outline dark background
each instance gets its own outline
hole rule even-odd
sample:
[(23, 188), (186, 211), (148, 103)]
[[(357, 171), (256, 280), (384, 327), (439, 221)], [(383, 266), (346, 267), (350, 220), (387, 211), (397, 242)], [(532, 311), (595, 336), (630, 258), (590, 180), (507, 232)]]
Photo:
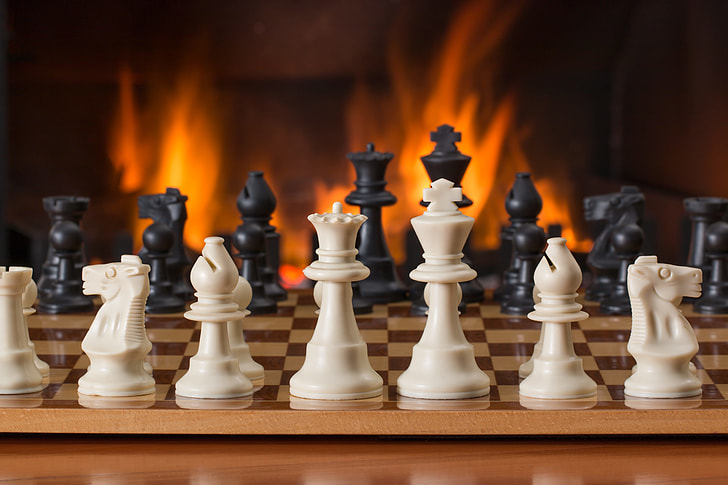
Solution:
[[(0, 125), (2, 216), (15, 241), (12, 255), (2, 257), (11, 264), (27, 263), (23, 259), (41, 254), (49, 223), (40, 201), (43, 196), (67, 194), (90, 196), (93, 202), (83, 224), (89, 254), (104, 261), (115, 257), (115, 240), (128, 231), (138, 193), (123, 193), (108, 156), (109, 133), (117, 103), (119, 67), (126, 62), (134, 72), (135, 89), (143, 103), (153, 76), (171, 72), (195, 54), (211, 75), (221, 101), (226, 176), (222, 190), (233, 200), (251, 170), (264, 161), (267, 170), (286, 175), (277, 184), (279, 207), (287, 219), (303, 219), (311, 210), (312, 176), (329, 183), (351, 183), (345, 153), (357, 150), (347, 129), (347, 105), (357, 84), (389, 94), (392, 87), (392, 43), (408, 58), (407, 75), (417, 80), (432, 64), (453, 17), (468, 1), (232, 1), (167, 1), (109, 0), (101, 2), (5, 0), (3, 25), (6, 42), (1, 58)], [(490, 88), (493, 99), (518, 92), (515, 124), (534, 177), (556, 177), (577, 209), (585, 195), (615, 191), (624, 183), (639, 185), (645, 193), (653, 247), (662, 259), (680, 263), (684, 253), (682, 197), (699, 195), (728, 196), (724, 141), (728, 125), (728, 2), (683, 0), (494, 2), (488, 2), (489, 18), (482, 20), (484, 38), (513, 15), (486, 65), (473, 67), (473, 79), (497, 65)], [(376, 114), (384, 119), (397, 113), (385, 107)], [(483, 102), (484, 120), (490, 108)], [(396, 153), (399, 147), (383, 147)]]

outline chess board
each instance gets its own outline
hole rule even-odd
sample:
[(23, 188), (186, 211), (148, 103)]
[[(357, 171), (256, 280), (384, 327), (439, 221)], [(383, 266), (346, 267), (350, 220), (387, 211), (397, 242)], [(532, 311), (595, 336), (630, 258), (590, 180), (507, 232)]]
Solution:
[(600, 315), (596, 306), (584, 303), (590, 319), (572, 324), (575, 350), (583, 359), (586, 371), (598, 384), (597, 398), (566, 401), (518, 399), (518, 366), (529, 359), (541, 325), (524, 317), (503, 315), (493, 303), (470, 305), (460, 319), (467, 338), (473, 344), (479, 366), (491, 377), (491, 395), (476, 399), (445, 401), (408, 399), (396, 395), (396, 378), (408, 366), (412, 346), (419, 340), (426, 318), (410, 316), (408, 302), (376, 306), (373, 313), (356, 317), (363, 337), (367, 342), (371, 364), (383, 377), (385, 386), (382, 397), (357, 401), (330, 402), (299, 399), (288, 395), (288, 381), (304, 361), (306, 345), (316, 324), (315, 306), (310, 292), (298, 291), (279, 304), (277, 315), (250, 316), (244, 320), (246, 338), (255, 359), (265, 367), (265, 378), (251, 398), (223, 400), (176, 399), (173, 385), (188, 368), (189, 358), (196, 353), (199, 337), (199, 323), (188, 321), (181, 315), (147, 316), (147, 330), (154, 347), (148, 358), (153, 367), (158, 390), (154, 395), (131, 398), (102, 398), (78, 395), (77, 382), (89, 362), (80, 345), (94, 314), (29, 316), (29, 331), (40, 357), (52, 366), (45, 390), (32, 395), (0, 396), (0, 432), (41, 433), (106, 433), (283, 435), (302, 434), (433, 435), (685, 434), (728, 433), (728, 316), (695, 315), (688, 307), (683, 308), (700, 341), (700, 353), (693, 359), (703, 384), (703, 396), (689, 399), (625, 399), (622, 385), (635, 361), (626, 353), (631, 318)]

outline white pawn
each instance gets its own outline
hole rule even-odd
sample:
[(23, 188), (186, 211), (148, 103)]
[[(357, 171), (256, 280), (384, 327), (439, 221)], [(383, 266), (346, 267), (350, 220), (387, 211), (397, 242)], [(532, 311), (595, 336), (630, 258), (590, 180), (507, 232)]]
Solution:
[(21, 267), (0, 268), (0, 394), (20, 394), (40, 391), (43, 387), (42, 383), (43, 377), (34, 362), (33, 353), (28, 344), (27, 328), (25, 324), (22, 303), (22, 296), (32, 278), (32, 269)]
[(702, 394), (701, 383), (690, 366), (690, 360), (698, 351), (698, 341), (692, 328), (678, 307), (682, 297), (699, 297), (701, 293), (702, 273), (701, 269), (658, 263), (657, 256), (641, 256), (629, 267), (627, 284), (632, 310), (632, 328), (627, 348), (637, 363), (634, 373), (625, 382), (625, 395), (646, 398), (677, 398), (695, 396)]
[(460, 399), (484, 396), (490, 392), (490, 378), (477, 366), (473, 346), (466, 340), (459, 318), (458, 308), (462, 295), (459, 282), (470, 281), (478, 274), (462, 261), (462, 249), (475, 220), (461, 213), (454, 202), (462, 199), (462, 190), (446, 179), (439, 179), (432, 183), (432, 188), (424, 190), (424, 200), (430, 203), (424, 214), (411, 220), (412, 224), (424, 250), (424, 262), (409, 274), (413, 280), (426, 282), (425, 297), (429, 307), (426, 325), (420, 341), (414, 346), (410, 365), (397, 379), (397, 392), (401, 395), (414, 398), (435, 399)]
[(43, 377), (50, 375), (50, 369), (49, 365), (38, 357), (35, 349), (35, 345), (30, 338), (29, 334), (27, 317), (35, 313), (36, 310), (31, 306), (36, 302), (38, 292), (36, 283), (31, 279), (30, 283), (28, 283), (22, 296), (22, 301), (24, 321), (28, 345), (32, 351), (34, 362)]
[[(533, 360), (539, 356), (543, 345), (544, 331), (544, 327), (542, 324), (541, 328), (538, 341), (536, 342), (531, 358), (526, 362), (522, 364), (519, 368), (519, 377), (523, 379), (529, 376), (533, 369)], [(540, 292), (537, 286), (534, 285), (533, 294), (534, 304), (538, 304), (541, 300), (539, 294)]]
[(134, 255), (123, 255), (120, 262), (85, 266), (82, 271), (83, 291), (86, 295), (100, 295), (104, 303), (99, 309), (82, 343), (82, 349), (88, 355), (90, 363), (86, 373), (78, 381), (79, 394), (111, 397), (143, 395), (155, 393), (155, 381), (146, 369), (144, 359), (153, 347), (146, 334), (144, 309), (149, 291), (149, 278), (150, 266), (142, 263), (141, 259)]
[[(264, 367), (252, 359), (249, 346), (246, 342), (243, 333), (243, 318), (236, 320), (232, 320), (228, 322), (228, 332), (232, 354), (238, 359), (240, 370), (252, 381), (259, 380), (264, 378)], [(238, 283), (233, 292), (233, 300), (238, 306), (244, 317), (251, 313), (246, 309), (252, 298), (252, 288), (248, 281), (243, 277), (239, 276)]]
[(535, 321), (541, 321), (543, 325), (540, 352), (534, 351), (532, 372), (520, 383), (519, 390), (521, 396), (544, 399), (576, 399), (596, 395), (597, 385), (584, 371), (582, 359), (575, 354), (572, 339), (571, 322), (587, 319), (589, 315), (581, 310), (582, 306), (574, 301), (582, 279), (581, 269), (568, 249), (564, 238), (552, 238), (547, 241), (548, 245), (544, 256), (534, 272), (534, 282), (539, 291), (540, 302), (535, 305), (535, 311), (529, 313), (528, 318)]
[(320, 244), (316, 254), (320, 257), (304, 270), (306, 277), (319, 282), (315, 294), (320, 310), (313, 336), (307, 345), (305, 361), (302, 367), (290, 380), (290, 395), (303, 398), (326, 400), (364, 399), (381, 395), (383, 381), (380, 375), (374, 371), (368, 359), (367, 346), (360, 334), (353, 312), (351, 281), (360, 281), (369, 275), (369, 269), (354, 258), (358, 252), (355, 248), (356, 234), (367, 216), (345, 214), (341, 203), (335, 202), (331, 213), (313, 214), (308, 218), (317, 230)]
[(191, 310), (185, 313), (185, 318), (201, 322), (201, 332), (198, 352), (190, 360), (189, 370), (179, 380), (175, 386), (175, 391), (178, 396), (197, 398), (212, 398), (223, 399), (247, 396), (253, 394), (253, 386), (251, 382), (240, 369), (238, 359), (232, 354), (228, 333), (228, 321), (243, 319), (243, 315), (237, 303), (233, 301), (233, 292), (239, 280), (237, 267), (223, 245), (223, 239), (219, 237), (207, 237), (205, 241), (205, 245), (190, 274), (191, 282), (196, 291), (197, 302), (191, 304)]

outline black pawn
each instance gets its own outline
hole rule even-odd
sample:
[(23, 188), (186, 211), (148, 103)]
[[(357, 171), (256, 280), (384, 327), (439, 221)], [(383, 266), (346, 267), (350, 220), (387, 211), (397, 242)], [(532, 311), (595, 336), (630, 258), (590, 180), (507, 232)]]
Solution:
[(526, 224), (519, 227), (512, 236), (515, 258), (519, 261), (518, 266), (519, 270), (517, 282), (513, 285), (513, 289), (508, 299), (501, 300), (501, 312), (507, 314), (525, 315), (534, 309), (533, 291), (534, 287), (534, 271), (543, 251), (546, 240), (546, 236), (541, 228), (535, 224)]
[(382, 223), (382, 207), (393, 205), (398, 199), (384, 188), (387, 183), (384, 177), (387, 166), (393, 157), (392, 153), (375, 151), (374, 144), (369, 143), (365, 152), (348, 153), (347, 157), (354, 165), (357, 177), (355, 183), (356, 189), (346, 196), (345, 203), (360, 207), (360, 213), (368, 217), (358, 232), (358, 259), (370, 269), (370, 275), (356, 285), (362, 297), (374, 303), (387, 303), (405, 300), (407, 296), (407, 290), (397, 275), (394, 262), (387, 245)]
[(252, 224), (261, 228), (264, 233), (264, 244), (259, 265), (260, 278), (263, 284), (264, 290), (267, 297), (277, 301), (281, 301), (287, 299), (287, 291), (280, 285), (279, 278), (280, 254), (280, 236), (270, 221), (277, 204), (277, 199), (265, 179), (262, 171), (250, 171), (248, 179), (237, 200), (237, 206), (244, 224)]
[(56, 277), (46, 292), (39, 296), (38, 310), (47, 313), (68, 313), (92, 311), (94, 307), (92, 297), (84, 295), (82, 288), (81, 269), (76, 266), (75, 262), (82, 245), (82, 234), (79, 226), (74, 222), (67, 220), (54, 223), (49, 234), (49, 240), (57, 259), (57, 270)]
[(696, 300), (693, 307), (695, 312), (706, 314), (723, 314), (728, 313), (728, 222), (719, 221), (711, 224), (705, 235), (705, 255), (711, 263), (711, 269), (709, 281), (703, 283), (703, 289), (702, 296)]
[(239, 253), (235, 255), (241, 260), (240, 275), (248, 281), (252, 289), (252, 299), (247, 309), (253, 314), (275, 313), (277, 309), (276, 301), (266, 296), (264, 285), (260, 277), (259, 264), (262, 260), (265, 243), (265, 233), (259, 226), (251, 224), (238, 225), (233, 235), (233, 244)]
[(350, 283), (352, 286), (352, 304), (355, 315), (367, 314), (373, 312), (373, 303), (366, 298), (362, 295), (361, 290), (360, 281)]
[(174, 235), (172, 231), (167, 225), (155, 222), (149, 225), (143, 232), (142, 240), (151, 269), (149, 275), (150, 290), (145, 309), (146, 313), (152, 314), (171, 313), (181, 312), (185, 310), (185, 301), (174, 294), (174, 288), (169, 276), (167, 264), (167, 259), (174, 244)]
[[(43, 198), (43, 206), (51, 221), (51, 226), (59, 222), (66, 221), (72, 222), (80, 227), (82, 218), (89, 206), (90, 199), (86, 197), (68, 196), (52, 196)], [(47, 255), (43, 264), (38, 284), (38, 290), (39, 296), (50, 291), (57, 277), (58, 273), (59, 256), (52, 244), (49, 244)], [(79, 271), (85, 264), (82, 242), (76, 253), (72, 255), (76, 267)]]
[(505, 205), (506, 211), (509, 215), (510, 226), (504, 228), (501, 234), (501, 241), (506, 253), (510, 253), (509, 267), (504, 271), (501, 284), (494, 292), (493, 297), (495, 301), (504, 301), (508, 299), (519, 280), (520, 265), (521, 261), (515, 258), (515, 249), (512, 241), (513, 235), (520, 226), (527, 224), (536, 224), (543, 205), (542, 199), (535, 187), (529, 172), (518, 172), (512, 187), (506, 196)]
[(630, 223), (618, 226), (613, 230), (611, 242), (615, 250), (616, 257), (620, 260), (617, 282), (609, 296), (600, 302), (600, 310), (602, 313), (615, 315), (627, 315), (631, 314), (631, 305), (627, 288), (628, 266), (632, 264), (641, 251), (644, 241), (644, 235), (643, 231), (639, 225)]
[(708, 227), (715, 222), (720, 221), (728, 211), (728, 199), (716, 197), (696, 197), (684, 199), (684, 207), (691, 221), (691, 237), (687, 261), (687, 265), (693, 267), (702, 269), (706, 277), (710, 272), (710, 263), (707, 262), (705, 256), (705, 240)]

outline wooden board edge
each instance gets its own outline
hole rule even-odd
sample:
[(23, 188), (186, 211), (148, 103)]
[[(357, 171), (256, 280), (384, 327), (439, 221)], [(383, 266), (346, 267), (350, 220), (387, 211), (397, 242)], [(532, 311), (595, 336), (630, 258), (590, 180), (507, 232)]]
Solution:
[(542, 435), (652, 435), (675, 434), (728, 434), (728, 413), (720, 410), (599, 410), (555, 411), (493, 410), (481, 412), (463, 411), (417, 411), (389, 410), (363, 411), (322, 411), (272, 410), (263, 412), (239, 410), (159, 410), (107, 409), (99, 410), (77, 409), (6, 409), (0, 410), (0, 433), (45, 433), (199, 435), (205, 434), (236, 435), (378, 435), (505, 436)]

